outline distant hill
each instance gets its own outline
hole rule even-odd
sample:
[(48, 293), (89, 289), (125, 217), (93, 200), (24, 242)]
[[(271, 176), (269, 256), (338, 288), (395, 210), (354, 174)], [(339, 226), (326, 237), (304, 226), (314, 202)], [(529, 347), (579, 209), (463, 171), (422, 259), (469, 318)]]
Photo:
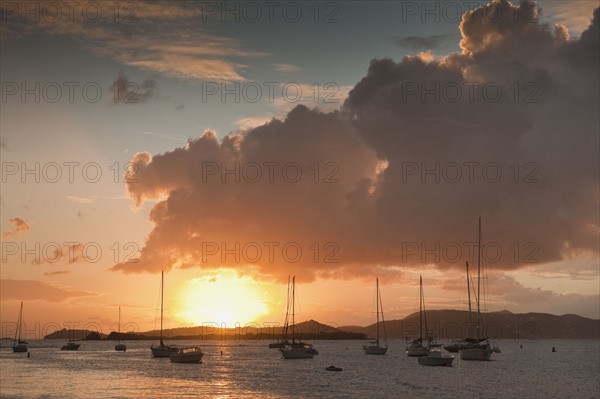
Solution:
[(54, 339), (77, 340), (84, 340), (89, 339), (93, 340), (100, 339), (104, 339), (108, 336), (106, 334), (102, 334), (95, 331), (85, 330), (71, 330), (63, 329), (52, 333), (45, 336), (44, 339)]
[[(482, 336), (501, 339), (600, 339), (600, 320), (591, 319), (576, 315), (570, 314), (559, 316), (543, 313), (535, 313), (515, 314), (509, 311), (500, 311), (482, 314)], [(468, 335), (469, 315), (467, 311), (451, 310), (430, 310), (426, 314), (428, 330), (433, 331), (436, 338), (460, 338)], [(389, 338), (417, 337), (419, 333), (419, 313), (415, 312), (403, 319), (386, 321), (386, 330)], [(371, 336), (375, 334), (376, 324), (365, 327), (347, 326), (340, 327), (341, 329), (354, 332), (361, 332)], [(477, 315), (473, 313), (473, 323)]]
[[(173, 340), (182, 339), (223, 340), (247, 339), (266, 340), (277, 340), (282, 336), (283, 326), (261, 326), (257, 324), (250, 324), (246, 327), (220, 329), (217, 324), (209, 324), (204, 326), (188, 327), (182, 327), (163, 330), (163, 337)], [(365, 333), (346, 331), (320, 323), (314, 320), (310, 320), (296, 324), (295, 331), (297, 339), (333, 339), (337, 340), (348, 339), (366, 339)], [(102, 339), (115, 340), (119, 339), (124, 340), (159, 340), (160, 331), (153, 330), (148, 332), (130, 333), (120, 333), (112, 332), (108, 335), (101, 334)], [(83, 330), (61, 330), (43, 337), (47, 339), (96, 339), (95, 332)]]
[[(283, 330), (283, 326), (279, 325), (271, 326), (260, 325), (257, 323), (250, 323), (246, 326), (241, 326), (238, 328), (228, 328), (222, 329), (216, 324), (207, 323), (205, 326), (183, 327), (163, 330), (163, 337), (171, 339), (258, 339), (275, 340), (281, 337)], [(347, 331), (314, 321), (315, 319), (295, 324), (295, 331), (297, 338), (302, 339), (366, 339), (364, 332), (359, 332)], [(153, 337), (158, 338), (160, 333), (157, 329), (137, 334), (146, 337)]]
[[(570, 314), (559, 316), (543, 313), (533, 313), (517, 314), (507, 311), (500, 311), (482, 314), (482, 336), (499, 339), (600, 339), (600, 320), (586, 318), (581, 316)], [(170, 339), (188, 339), (219, 340), (251, 339), (276, 340), (281, 337), (283, 325), (267, 326), (256, 324), (250, 324), (246, 327), (221, 329), (216, 323), (203, 326), (173, 328), (164, 330), (163, 337)], [(297, 339), (333, 339), (337, 340), (350, 339), (362, 339), (375, 336), (376, 330), (375, 324), (364, 327), (352, 325), (335, 327), (310, 320), (295, 325)], [(451, 310), (431, 310), (426, 313), (428, 330), (433, 331), (435, 338), (446, 339), (462, 338), (468, 335), (469, 316), (467, 311)], [(388, 338), (418, 337), (419, 333), (419, 312), (410, 315), (403, 319), (386, 321), (385, 326)], [(124, 340), (138, 339), (159, 340), (160, 331), (155, 330), (145, 332), (117, 334), (113, 331), (110, 335), (100, 334), (101, 339)], [(86, 339), (93, 331), (64, 329), (48, 335), (44, 339)]]

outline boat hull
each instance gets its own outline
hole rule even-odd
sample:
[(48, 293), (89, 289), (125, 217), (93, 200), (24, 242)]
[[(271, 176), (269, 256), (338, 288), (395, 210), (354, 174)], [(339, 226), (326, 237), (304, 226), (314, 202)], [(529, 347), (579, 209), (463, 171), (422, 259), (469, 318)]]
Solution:
[(173, 353), (170, 357), (171, 363), (200, 363), (204, 353), (198, 350), (191, 352), (187, 352), (180, 353), (182, 352)]
[(426, 366), (444, 366), (451, 367), (455, 356), (426, 356), (418, 358), (418, 364)]
[(460, 354), (461, 360), (487, 361), (489, 361), (492, 353), (492, 349), (488, 347), (481, 347), (477, 348), (469, 348), (460, 350)]
[(27, 346), (22, 344), (18, 344), (18, 345), (13, 346), (13, 353), (23, 353), (28, 352), (28, 350)]
[(69, 343), (64, 345), (61, 348), (61, 350), (73, 351), (77, 351), (79, 349), (80, 345), (80, 344)]
[(281, 352), (284, 359), (302, 359), (313, 358), (315, 354), (311, 351), (304, 348), (287, 348), (283, 349), (280, 349)]
[(177, 352), (177, 349), (172, 347), (166, 346), (160, 346), (158, 347), (151, 347), (152, 355), (155, 358), (167, 358), (171, 357), (171, 355)]
[(371, 346), (363, 345), (363, 350), (365, 354), (370, 355), (385, 355), (388, 349), (387, 347), (373, 346)]
[(115, 345), (115, 351), (121, 351), (125, 352), (126, 350), (126, 345), (122, 344), (119, 344)]
[(429, 351), (428, 348), (420, 347), (414, 348), (410, 348), (410, 347), (406, 349), (406, 354), (411, 357), (420, 357), (427, 356)]

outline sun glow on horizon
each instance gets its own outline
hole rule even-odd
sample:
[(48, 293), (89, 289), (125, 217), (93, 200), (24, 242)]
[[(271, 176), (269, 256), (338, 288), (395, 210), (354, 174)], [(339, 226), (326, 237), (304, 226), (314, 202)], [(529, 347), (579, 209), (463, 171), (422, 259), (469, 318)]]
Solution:
[(218, 274), (207, 277), (195, 278), (187, 281), (181, 289), (178, 298), (176, 317), (183, 322), (195, 325), (200, 325), (208, 323), (216, 323), (220, 325), (225, 322), (228, 327), (235, 327), (237, 322), (242, 326), (269, 314), (270, 310), (265, 300), (265, 293), (260, 290), (258, 283), (250, 277), (240, 277), (234, 272), (219, 272)]

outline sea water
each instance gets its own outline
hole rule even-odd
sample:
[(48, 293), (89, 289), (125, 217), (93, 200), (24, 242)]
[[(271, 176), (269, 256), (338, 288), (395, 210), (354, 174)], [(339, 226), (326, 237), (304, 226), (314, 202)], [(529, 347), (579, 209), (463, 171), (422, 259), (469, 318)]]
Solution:
[[(37, 341), (29, 343), (31, 358), (24, 354), (13, 354), (10, 347), (0, 348), (0, 397), (5, 398), (246, 398), (509, 398), (600, 398), (600, 340), (582, 340), (496, 341), (503, 353), (492, 355), (492, 360), (487, 362), (461, 361), (457, 353), (453, 367), (428, 367), (419, 365), (417, 359), (406, 357), (404, 340), (391, 340), (387, 356), (367, 356), (362, 351), (360, 341), (312, 341), (320, 354), (311, 359), (284, 360), (277, 349), (269, 349), (266, 341), (174, 341), (179, 345), (192, 344), (201, 346), (205, 355), (201, 364), (173, 364), (167, 359), (151, 358), (150, 341), (126, 341), (127, 352), (114, 352), (114, 341), (81, 341), (80, 351), (60, 351), (63, 341)], [(341, 372), (325, 371), (330, 364), (343, 368)]]

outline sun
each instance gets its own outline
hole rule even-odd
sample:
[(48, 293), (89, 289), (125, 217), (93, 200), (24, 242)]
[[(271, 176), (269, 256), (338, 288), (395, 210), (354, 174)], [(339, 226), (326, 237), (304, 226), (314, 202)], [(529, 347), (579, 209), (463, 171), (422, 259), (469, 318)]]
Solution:
[(261, 317), (269, 314), (269, 308), (265, 299), (266, 295), (257, 282), (250, 277), (240, 277), (234, 272), (222, 271), (215, 275), (188, 280), (181, 289), (179, 295), (176, 317), (182, 321), (194, 325), (201, 325), (209, 323), (221, 326), (224, 322), (227, 327), (243, 326), (251, 322), (255, 322)]

